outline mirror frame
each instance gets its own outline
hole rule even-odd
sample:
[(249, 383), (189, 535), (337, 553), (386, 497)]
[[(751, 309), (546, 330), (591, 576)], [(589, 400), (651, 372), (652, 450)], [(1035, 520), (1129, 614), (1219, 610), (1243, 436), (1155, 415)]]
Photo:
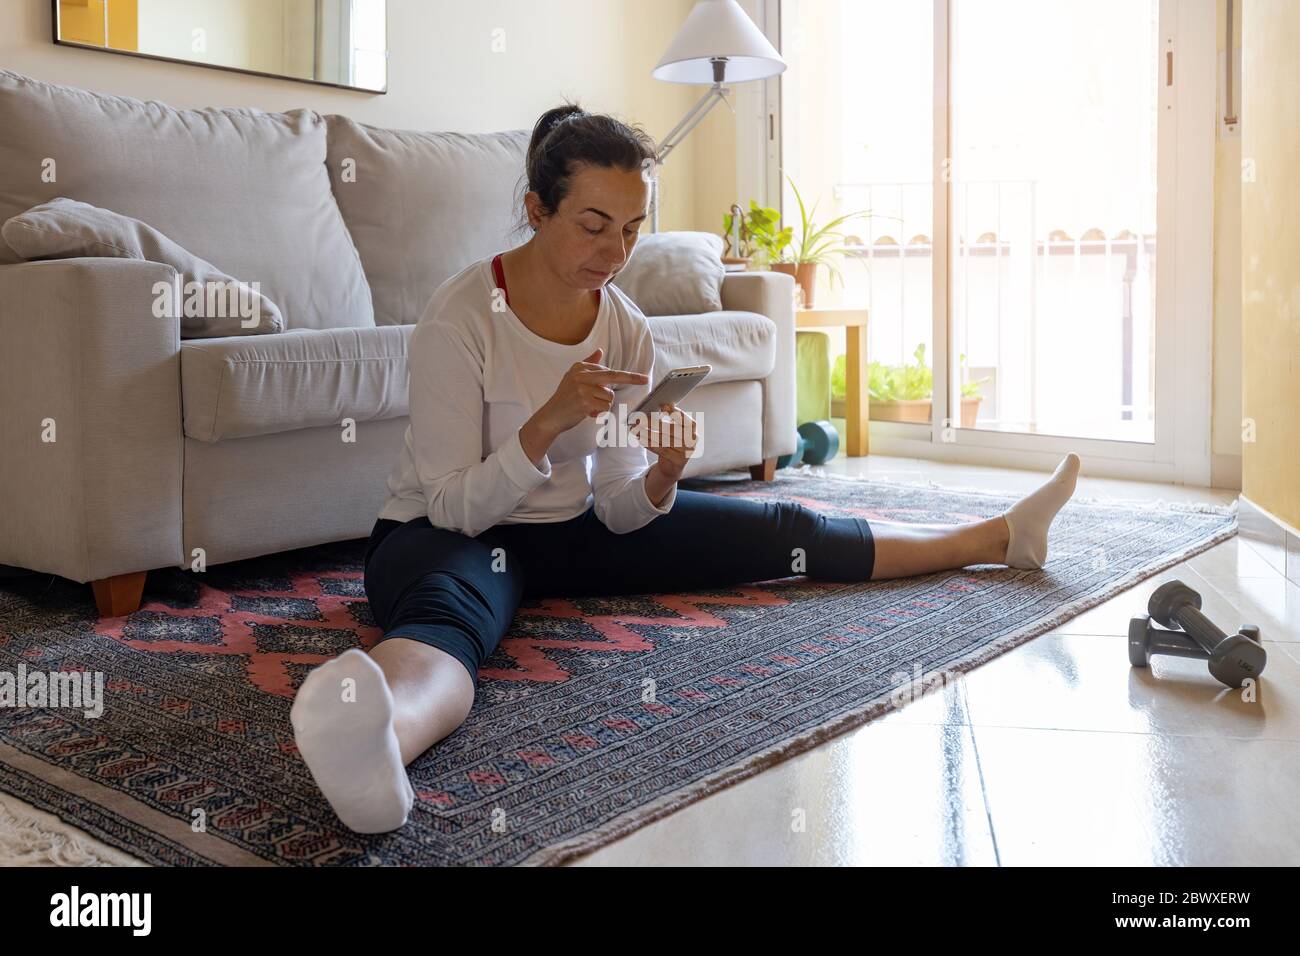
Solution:
[[(191, 60), (187, 60), (159, 55), (92, 45), (62, 39), (59, 34), (59, 0), (51, 0), (52, 33), (54, 44), (80, 49), (103, 52), (183, 65), (215, 69), (255, 76), (317, 85), (375, 95), (386, 95), (389, 88), (389, 71), (386, 63), (385, 86), (379, 90), (314, 79), (310, 79)], [(389, 50), (389, 18), (385, 15), (385, 48), (386, 60)]]

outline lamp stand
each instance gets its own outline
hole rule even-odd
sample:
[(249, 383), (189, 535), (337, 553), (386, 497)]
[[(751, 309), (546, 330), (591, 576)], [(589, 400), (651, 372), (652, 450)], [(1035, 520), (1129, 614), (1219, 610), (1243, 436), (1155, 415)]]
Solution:
[[(731, 90), (723, 86), (727, 61), (727, 57), (717, 57), (709, 59), (713, 69), (714, 81), (712, 85), (694, 106), (665, 138), (658, 148), (658, 161), (661, 166), (668, 155), (704, 118), (719, 101), (725, 102), (734, 115), (735, 109), (727, 98)], [(659, 178), (657, 173), (651, 184), (651, 192), (652, 214), (651, 218), (652, 232), (656, 234), (659, 230)]]

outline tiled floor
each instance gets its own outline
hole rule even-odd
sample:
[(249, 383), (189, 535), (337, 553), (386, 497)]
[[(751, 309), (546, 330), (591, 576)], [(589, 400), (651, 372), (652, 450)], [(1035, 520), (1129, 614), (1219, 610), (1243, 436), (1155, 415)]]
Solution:
[[(660, 820), (578, 861), (579, 865), (632, 864), (1293, 865), (1300, 861), (1300, 828), (1294, 824), (1294, 798), (1300, 784), (1300, 590), (1285, 580), (1238, 537), (1204, 552), (971, 672), (941, 691)], [(1270, 656), (1256, 702), (1248, 703), (1210, 677), (1203, 662), (1159, 657), (1149, 671), (1131, 670), (1126, 659), (1128, 618), (1141, 613), (1154, 585), (1177, 577), (1202, 593), (1205, 612), (1223, 627), (1259, 624)], [(1011, 492), (1036, 488), (1043, 474), (876, 457), (831, 462), (832, 471)], [(1081, 478), (1081, 496), (1230, 503), (1236, 492)]]
[[(1062, 626), (980, 667), (945, 689), (683, 809), (577, 862), (583, 864), (921, 864), (1001, 865), (1292, 864), (1300, 862), (1300, 829), (1292, 824), (1294, 796), (1300, 789), (1300, 592), (1236, 537), (1138, 585)], [(1129, 668), (1125, 644), (1128, 619), (1141, 612), (1155, 583), (1179, 577), (1202, 593), (1205, 613), (1225, 627), (1259, 624), (1270, 656), (1257, 701), (1248, 703), (1213, 680), (1197, 661), (1160, 658), (1148, 672)], [(832, 471), (1002, 491), (1031, 491), (1044, 474), (873, 456), (830, 463)], [(1236, 492), (1081, 478), (1078, 494), (1093, 497), (1230, 503)]]

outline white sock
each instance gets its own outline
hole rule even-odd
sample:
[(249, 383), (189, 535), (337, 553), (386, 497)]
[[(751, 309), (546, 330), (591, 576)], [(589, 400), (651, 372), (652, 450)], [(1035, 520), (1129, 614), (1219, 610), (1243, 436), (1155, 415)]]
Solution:
[(400, 749), (393, 725), (393, 698), (381, 668), (368, 654), (353, 648), (310, 672), (296, 694), (290, 715), (297, 746), (316, 783), (342, 822), (356, 833), (385, 833), (404, 825), (415, 795), (400, 755)]
[(1071, 452), (1057, 467), (1050, 479), (1038, 489), (1018, 502), (1003, 515), (1010, 529), (1009, 541), (1005, 562), (1008, 566), (1021, 569), (1041, 569), (1047, 561), (1048, 530), (1056, 514), (1074, 493), (1080, 465), (1080, 458)]

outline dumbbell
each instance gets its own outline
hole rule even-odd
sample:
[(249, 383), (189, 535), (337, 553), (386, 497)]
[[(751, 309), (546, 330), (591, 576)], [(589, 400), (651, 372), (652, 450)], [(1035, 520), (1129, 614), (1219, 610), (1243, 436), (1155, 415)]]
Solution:
[(837, 431), (828, 420), (819, 420), (802, 423), (798, 427), (798, 432), (805, 442), (803, 461), (814, 466), (823, 464), (836, 456), (839, 448), (839, 436)]
[[(1239, 634), (1227, 635), (1200, 612), (1201, 597), (1196, 591), (1178, 580), (1159, 586), (1148, 601), (1149, 615), (1132, 618), (1129, 629), (1129, 660), (1133, 667), (1147, 667), (1151, 655), (1158, 654), (1204, 659), (1208, 661), (1210, 673), (1224, 684), (1237, 689), (1245, 679), (1259, 677), (1266, 665), (1266, 653), (1262, 646), (1258, 626), (1244, 625)], [(1151, 624), (1152, 619), (1164, 628)]]

